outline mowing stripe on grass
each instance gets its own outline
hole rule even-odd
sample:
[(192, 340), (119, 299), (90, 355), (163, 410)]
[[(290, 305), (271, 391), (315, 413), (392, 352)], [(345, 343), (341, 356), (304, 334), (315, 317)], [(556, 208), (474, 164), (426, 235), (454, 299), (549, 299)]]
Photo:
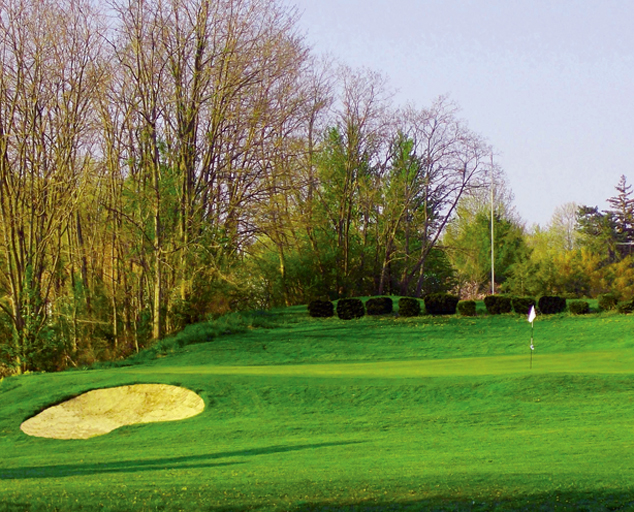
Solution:
[(580, 373), (625, 374), (634, 373), (634, 350), (611, 350), (574, 353), (535, 355), (533, 359), (533, 369), (529, 369), (529, 353), (523, 355), (404, 361), (394, 361), (363, 363), (346, 363), (252, 366), (220, 366), (210, 365), (167, 367), (137, 367), (125, 371), (136, 374), (199, 374), (222, 375), (244, 375), (320, 377), (408, 378), (415, 377), (504, 375), (510, 374), (569, 373)]

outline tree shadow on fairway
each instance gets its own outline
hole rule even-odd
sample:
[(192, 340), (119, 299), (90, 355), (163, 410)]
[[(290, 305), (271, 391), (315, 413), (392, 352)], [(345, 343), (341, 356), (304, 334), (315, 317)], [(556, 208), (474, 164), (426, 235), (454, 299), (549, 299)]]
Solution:
[(3, 499), (0, 503), (0, 512), (6, 512), (23, 511), (30, 510), (32, 504), (23, 502), (14, 502), (6, 501)]
[(239, 457), (248, 457), (346, 445), (359, 444), (366, 441), (343, 441), (335, 442), (282, 446), (274, 446), (234, 451), (177, 457), (109, 462), (99, 462), (26, 467), (5, 469), (0, 468), (0, 480), (10, 480), (48, 478), (58, 478), (71, 476), (94, 475), (106, 473), (120, 473), (162, 470), (208, 468), (243, 464), (247, 461), (223, 462), (212, 462), (221, 459)]
[(509, 498), (492, 497), (466, 498), (459, 499), (448, 497), (437, 497), (420, 500), (397, 502), (387, 502), (369, 501), (353, 503), (303, 503), (287, 510), (290, 512), (417, 512), (421, 511), (448, 512), (483, 512), (494, 511), (498, 512), (569, 511), (603, 512), (614, 511), (629, 511), (634, 510), (634, 491), (611, 492), (603, 491), (583, 492), (549, 493), (517, 496)]

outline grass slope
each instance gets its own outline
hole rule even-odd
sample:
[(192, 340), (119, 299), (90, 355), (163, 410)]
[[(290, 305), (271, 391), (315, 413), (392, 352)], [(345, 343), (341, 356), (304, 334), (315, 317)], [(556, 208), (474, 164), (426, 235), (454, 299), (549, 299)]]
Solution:
[[(273, 313), (262, 325), (279, 325), (275, 328), (244, 329), (244, 333), (214, 338), (208, 343), (179, 346), (176, 342), (138, 358), (135, 365), (5, 379), (0, 385), (0, 511), (87, 510), (173, 511), (178, 510), (287, 510), (298, 512), (317, 510), (613, 510), (634, 508), (634, 402), (634, 341), (631, 317), (612, 314), (572, 317), (565, 315), (539, 319), (535, 326), (536, 354), (529, 370), (529, 326), (524, 318), (512, 316), (465, 318), (366, 318), (350, 321), (309, 319), (301, 307)], [(208, 407), (201, 415), (181, 422), (126, 427), (88, 441), (61, 441), (31, 438), (19, 432), (20, 423), (43, 408), (92, 388), (147, 382), (182, 385), (200, 393)]]

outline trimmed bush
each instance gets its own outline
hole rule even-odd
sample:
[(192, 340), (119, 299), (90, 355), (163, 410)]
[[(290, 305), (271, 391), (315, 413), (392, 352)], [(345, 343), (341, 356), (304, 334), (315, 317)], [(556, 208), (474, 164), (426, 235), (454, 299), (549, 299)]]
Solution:
[(488, 313), (493, 315), (509, 313), (512, 311), (512, 302), (510, 297), (499, 295), (489, 295), (484, 298), (484, 303)]
[(326, 318), (334, 316), (334, 306), (331, 301), (321, 300), (312, 300), (308, 305), (308, 312), (311, 317), (322, 318)]
[(367, 314), (372, 316), (389, 314), (393, 312), (393, 300), (389, 297), (375, 297), (367, 300), (365, 306)]
[(466, 300), (464, 301), (460, 301), (457, 305), (457, 309), (458, 313), (462, 316), (476, 316), (476, 302), (472, 300)]
[(421, 315), (421, 307), (419, 299), (408, 297), (404, 297), (399, 299), (398, 304), (399, 312), (399, 316), (404, 317), (415, 317)]
[(535, 306), (536, 302), (534, 298), (530, 297), (515, 297), (511, 299), (513, 311), (518, 314), (528, 315), (530, 311), (531, 307)]
[(568, 303), (568, 307), (571, 314), (578, 315), (588, 314), (590, 311), (590, 307), (588, 301), (579, 300), (575, 300)]
[(607, 293), (598, 296), (598, 306), (600, 310), (605, 311), (612, 310), (616, 309), (618, 304), (618, 300), (616, 295), (612, 293)]
[(456, 296), (444, 293), (436, 293), (428, 295), (424, 299), (426, 312), (432, 315), (451, 315), (455, 314), (459, 298)]
[(546, 315), (553, 314), (557, 314), (565, 311), (566, 307), (566, 299), (562, 297), (558, 296), (541, 296), (538, 302), (538, 307), (541, 313)]
[(360, 299), (354, 298), (348, 298), (344, 299), (341, 299), (338, 301), (336, 309), (338, 317), (343, 320), (348, 320), (356, 318), (362, 318), (365, 314), (365, 309), (363, 303)]
[(620, 302), (618, 303), (617, 308), (618, 312), (622, 314), (629, 314), (634, 313), (634, 299), (632, 299), (632, 300)]

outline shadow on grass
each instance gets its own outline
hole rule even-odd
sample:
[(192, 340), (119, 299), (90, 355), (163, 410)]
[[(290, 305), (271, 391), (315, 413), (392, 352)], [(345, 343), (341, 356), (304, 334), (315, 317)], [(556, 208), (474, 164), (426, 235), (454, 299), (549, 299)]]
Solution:
[[(371, 501), (336, 503), (306, 502), (294, 505), (273, 505), (267, 502), (217, 506), (201, 506), (192, 504), (192, 510), (211, 512), (243, 512), (247, 511), (262, 512), (270, 511), (283, 512), (455, 512), (516, 512), (547, 512), (551, 511), (572, 512), (582, 511), (589, 512), (627, 511), (634, 510), (634, 491), (606, 492), (607, 491), (548, 493), (515, 496), (508, 498), (479, 497), (471, 499), (439, 496), (431, 498), (397, 502), (391, 501)], [(70, 512), (91, 510), (92, 502), (81, 503), (85, 500), (70, 499), (62, 504), (60, 508), (50, 508), (50, 503), (0, 500), (0, 512), (48, 512), (52, 510)], [(112, 501), (108, 510), (142, 511), (148, 509), (140, 504), (134, 505), (126, 501)], [(174, 512), (183, 510), (183, 501), (161, 503), (157, 509), (166, 512)]]
[(0, 512), (13, 512), (31, 510), (31, 504), (24, 502), (11, 502), (4, 499), (0, 504)]
[[(520, 511), (524, 512), (569, 511), (605, 512), (612, 511), (629, 511), (634, 510), (634, 491), (612, 492), (597, 491), (591, 492), (548, 493), (519, 496), (508, 498), (487, 498), (461, 499), (440, 497), (404, 502), (368, 502), (337, 504), (315, 503), (304, 503), (288, 509), (289, 512), (417, 512), (421, 511), (464, 512), (486, 512), (490, 511), (503, 512)], [(218, 509), (213, 512), (223, 512), (227, 509)]]
[(5, 469), (0, 468), (0, 480), (59, 478), (71, 476), (92, 475), (107, 473), (119, 473), (176, 469), (206, 468), (227, 466), (246, 463), (244, 461), (232, 462), (212, 462), (216, 460), (235, 457), (246, 457), (299, 451), (304, 450), (363, 443), (365, 441), (342, 441), (336, 442), (283, 446), (275, 446), (235, 451), (178, 457), (96, 463), (65, 464), (45, 466), (39, 466)]

